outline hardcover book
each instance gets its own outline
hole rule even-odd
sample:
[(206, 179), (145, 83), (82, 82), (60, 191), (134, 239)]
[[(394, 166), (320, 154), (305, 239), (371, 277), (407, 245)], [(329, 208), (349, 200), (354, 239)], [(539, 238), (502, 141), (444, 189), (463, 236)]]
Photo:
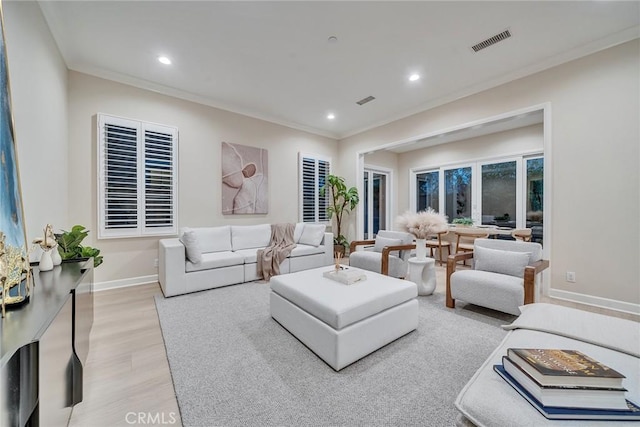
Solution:
[(625, 376), (606, 365), (576, 350), (511, 348), (506, 351), (509, 359), (524, 370), (540, 384), (546, 386), (582, 386), (589, 387), (622, 388), (622, 381)]
[(597, 388), (577, 386), (564, 387), (552, 386), (543, 386), (539, 384), (521, 368), (515, 364), (507, 356), (503, 356), (503, 369), (537, 400), (544, 406), (557, 407), (571, 407), (576, 408), (626, 410), (627, 406), (625, 396), (626, 389), (622, 388)]
[(543, 405), (536, 399), (503, 369), (505, 368), (501, 365), (494, 365), (494, 370), (512, 387), (517, 391), (535, 408), (544, 416), (548, 419), (587, 420), (601, 420), (614, 421), (619, 420), (636, 421), (640, 420), (640, 407), (626, 399), (627, 409), (625, 410), (579, 409), (573, 408), (551, 407)]

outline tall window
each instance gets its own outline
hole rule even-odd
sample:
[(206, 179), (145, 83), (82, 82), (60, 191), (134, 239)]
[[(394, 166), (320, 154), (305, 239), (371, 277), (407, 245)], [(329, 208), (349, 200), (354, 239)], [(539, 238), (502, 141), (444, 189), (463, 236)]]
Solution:
[(471, 217), (476, 225), (484, 224), (512, 228), (532, 228), (532, 241), (543, 243), (543, 207), (544, 159), (542, 155), (516, 155), (509, 157), (425, 170), (415, 172), (415, 205), (417, 212), (430, 207), (447, 215), (450, 221), (460, 217)]
[(389, 228), (389, 217), (388, 213), (389, 207), (389, 189), (390, 171), (384, 170), (375, 170), (365, 166), (363, 186), (364, 192), (364, 197), (360, 199), (364, 204), (364, 238), (373, 240), (380, 229), (385, 230)]
[(481, 183), (482, 195), (482, 224), (486, 224), (495, 225), (512, 228), (516, 228), (516, 212), (517, 186), (516, 182), (517, 166), (516, 160), (506, 162), (483, 164), (481, 168), (482, 172)]
[(541, 156), (537, 158), (526, 159), (526, 227), (532, 229), (532, 241), (542, 242), (543, 226), (543, 213), (544, 209), (543, 202), (543, 186), (544, 160)]
[(436, 211), (440, 211), (439, 204), (439, 171), (432, 171), (430, 172), (420, 173), (416, 175), (417, 185), (416, 184), (417, 198), (417, 211), (423, 211), (428, 208), (431, 208)]
[(461, 167), (459, 168), (444, 170), (445, 188), (445, 213), (448, 217), (450, 221), (456, 218), (467, 217), (472, 217), (472, 167)]
[(177, 128), (98, 114), (98, 133), (99, 229), (98, 238), (133, 237), (177, 234), (177, 153), (178, 133)]
[(331, 219), (327, 213), (329, 195), (327, 191), (324, 196), (320, 196), (320, 190), (324, 185), (327, 178), (330, 173), (331, 160), (327, 157), (309, 154), (299, 153), (299, 214), (301, 222), (327, 222)]

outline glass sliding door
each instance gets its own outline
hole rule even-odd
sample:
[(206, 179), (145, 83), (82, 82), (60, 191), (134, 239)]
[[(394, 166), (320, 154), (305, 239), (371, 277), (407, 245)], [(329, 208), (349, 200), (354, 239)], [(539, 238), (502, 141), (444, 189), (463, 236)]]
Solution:
[(369, 231), (370, 230), (369, 217), (370, 217), (369, 210), (369, 171), (365, 170), (363, 178), (363, 196), (361, 200), (364, 204), (364, 239), (371, 239)]
[(468, 217), (472, 217), (472, 167), (462, 167), (444, 170), (445, 190), (445, 213), (448, 217), (450, 222), (455, 218)]
[(434, 211), (439, 211), (439, 171), (428, 172), (420, 173), (416, 174), (416, 191), (417, 211), (423, 211), (431, 207)]
[(476, 225), (489, 225), (512, 228), (530, 228), (532, 232), (532, 240), (541, 243), (543, 238), (543, 211), (544, 157), (541, 153), (533, 155), (517, 155), (470, 163), (445, 166), (436, 169), (430, 168), (416, 171), (411, 179), (415, 185), (415, 191), (412, 187), (412, 196), (411, 207), (419, 211), (430, 207), (447, 215), (450, 223), (456, 218), (471, 217)]
[(532, 229), (532, 241), (542, 243), (543, 239), (543, 210), (544, 212), (543, 199), (544, 167), (544, 161), (543, 157), (526, 159), (526, 227)]
[(508, 161), (499, 163), (483, 164), (481, 168), (481, 223), (487, 225), (496, 225), (502, 227), (516, 228), (517, 220), (517, 161)]
[(389, 196), (388, 191), (388, 173), (366, 169), (364, 170), (364, 193), (363, 197), (364, 205), (364, 235), (365, 239), (373, 239), (380, 229), (388, 229), (388, 200)]

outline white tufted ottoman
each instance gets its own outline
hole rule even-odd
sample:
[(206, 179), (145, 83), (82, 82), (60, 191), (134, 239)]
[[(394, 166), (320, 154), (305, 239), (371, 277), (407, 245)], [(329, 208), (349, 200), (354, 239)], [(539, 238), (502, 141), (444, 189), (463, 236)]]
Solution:
[(323, 277), (322, 273), (331, 269), (331, 267), (322, 267), (314, 269), (278, 276), (271, 278), (270, 312), (273, 318), (333, 368), (337, 371), (417, 328), (418, 318), (417, 288), (414, 283), (366, 271), (367, 280), (350, 285), (346, 285)]

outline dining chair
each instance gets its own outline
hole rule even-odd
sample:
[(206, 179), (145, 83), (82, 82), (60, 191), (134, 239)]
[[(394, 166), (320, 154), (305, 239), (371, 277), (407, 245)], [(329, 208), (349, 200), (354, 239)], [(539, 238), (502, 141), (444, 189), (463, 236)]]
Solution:
[[(457, 236), (456, 243), (456, 254), (467, 252), (473, 252), (474, 248), (474, 241), (479, 238), (489, 238), (489, 232), (476, 229), (469, 229), (467, 230), (462, 229), (454, 231)], [(466, 259), (463, 259), (463, 264), (466, 265)]]
[(531, 242), (532, 234), (532, 230), (529, 228), (525, 228), (523, 229), (515, 229), (511, 234), (514, 239), (526, 242)]
[(437, 233), (437, 235), (430, 239), (426, 240), (426, 244), (430, 251), (430, 257), (433, 258), (434, 252), (437, 249), (439, 253), (439, 262), (441, 266), (445, 263), (445, 259), (443, 255), (443, 249), (446, 248), (448, 253), (447, 252), (447, 256), (451, 255), (451, 241), (442, 238), (449, 234), (449, 229), (441, 232)]

